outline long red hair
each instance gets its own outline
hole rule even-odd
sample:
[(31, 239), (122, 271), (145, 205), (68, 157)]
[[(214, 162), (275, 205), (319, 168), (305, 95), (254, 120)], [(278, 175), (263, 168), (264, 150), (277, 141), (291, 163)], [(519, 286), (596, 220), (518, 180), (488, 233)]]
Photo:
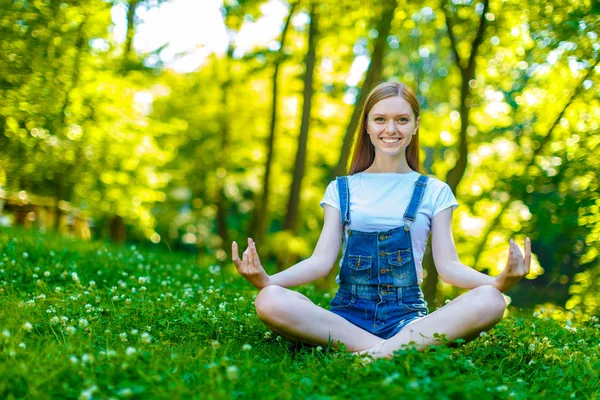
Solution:
[[(361, 112), (361, 116), (354, 142), (354, 151), (351, 159), (350, 170), (351, 175), (365, 170), (373, 163), (375, 156), (375, 149), (369, 138), (366, 130), (368, 114), (374, 105), (380, 101), (389, 97), (400, 96), (408, 102), (414, 114), (415, 122), (420, 113), (420, 107), (414, 91), (408, 86), (400, 82), (382, 82), (372, 89), (366, 99)], [(418, 130), (406, 150), (406, 156), (408, 164), (414, 171), (420, 172), (419, 163), (419, 135)]]

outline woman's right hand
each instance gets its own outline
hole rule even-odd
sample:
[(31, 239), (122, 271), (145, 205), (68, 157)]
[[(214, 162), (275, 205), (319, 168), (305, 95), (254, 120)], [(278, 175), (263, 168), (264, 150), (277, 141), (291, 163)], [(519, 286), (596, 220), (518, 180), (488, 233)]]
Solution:
[(270, 277), (266, 272), (262, 266), (259, 259), (254, 241), (250, 238), (248, 238), (248, 247), (244, 252), (240, 261), (237, 242), (233, 241), (232, 246), (232, 260), (236, 267), (237, 271), (249, 281), (252, 285), (260, 290), (270, 284)]

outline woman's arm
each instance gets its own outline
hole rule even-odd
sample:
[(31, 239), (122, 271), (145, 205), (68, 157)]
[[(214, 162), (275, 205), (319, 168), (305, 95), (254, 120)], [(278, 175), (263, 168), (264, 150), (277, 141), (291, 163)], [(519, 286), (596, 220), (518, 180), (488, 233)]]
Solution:
[(287, 287), (300, 285), (311, 282), (317, 279), (327, 276), (338, 258), (342, 237), (342, 232), (340, 211), (330, 205), (324, 204), (324, 223), (323, 228), (313, 254), (308, 258), (270, 277), (269, 284)]
[(470, 289), (483, 285), (495, 285), (495, 278), (480, 272), (472, 268), (461, 263), (458, 257), (453, 238), (451, 227), (453, 208), (449, 207), (435, 215), (432, 220), (432, 251), (435, 265), (442, 280), (447, 283), (451, 284), (458, 287)]

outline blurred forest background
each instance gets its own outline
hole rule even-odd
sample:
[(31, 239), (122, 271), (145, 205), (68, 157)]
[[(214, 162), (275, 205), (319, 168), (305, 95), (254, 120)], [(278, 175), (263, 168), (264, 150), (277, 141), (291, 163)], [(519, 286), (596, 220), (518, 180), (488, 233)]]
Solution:
[[(247, 236), (253, 237), (269, 274), (288, 267), (311, 255), (322, 227), (323, 213), (319, 203), (330, 180), (346, 173), (360, 106), (370, 87), (383, 80), (402, 80), (416, 91), (422, 108), (420, 134), (422, 171), (449, 183), (461, 205), (454, 213), (453, 232), (461, 262), (495, 276), (505, 267), (509, 238), (514, 237), (522, 249), (525, 236), (533, 238), (532, 273), (508, 293), (515, 305), (553, 304), (577, 314), (598, 314), (600, 306), (600, 124), (599, 3), (588, 0), (378, 1), (330, 0), (271, 1), (233, 0), (0, 0), (0, 223), (95, 239), (109, 239), (116, 243), (148, 241), (164, 249), (191, 251), (217, 264), (231, 265), (231, 240), (245, 246)], [(429, 249), (423, 259), (427, 275), (423, 286), (428, 300), (437, 304), (460, 291), (438, 280)], [(317, 282), (318, 287), (331, 288), (339, 268), (336, 264), (328, 278)]]

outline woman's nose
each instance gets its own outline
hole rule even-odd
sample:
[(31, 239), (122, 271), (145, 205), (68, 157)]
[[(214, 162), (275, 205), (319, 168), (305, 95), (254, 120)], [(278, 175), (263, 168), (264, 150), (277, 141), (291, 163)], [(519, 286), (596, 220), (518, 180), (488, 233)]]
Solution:
[(394, 133), (396, 130), (396, 126), (394, 121), (390, 121), (386, 126), (385, 132), (386, 131), (388, 133)]

